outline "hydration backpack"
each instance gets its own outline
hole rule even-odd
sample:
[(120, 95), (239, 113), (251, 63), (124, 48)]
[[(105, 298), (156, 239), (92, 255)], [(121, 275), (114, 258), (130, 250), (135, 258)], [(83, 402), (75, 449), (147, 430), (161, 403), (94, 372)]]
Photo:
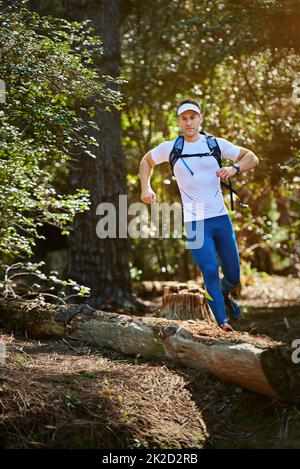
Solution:
[[(179, 135), (175, 140), (173, 148), (169, 156), (169, 161), (173, 175), (174, 175), (174, 165), (180, 158), (193, 177), (194, 173), (183, 158), (195, 157), (212, 156), (216, 159), (220, 168), (222, 167), (221, 151), (216, 138), (212, 135), (206, 134), (203, 130), (198, 133), (205, 135), (206, 142), (210, 151), (209, 153), (182, 154), (184, 143), (184, 135)], [(232, 184), (230, 178), (228, 184), (221, 179), (221, 185), (226, 188), (230, 190), (231, 210), (234, 211), (234, 206), (233, 193), (240, 197), (237, 191), (233, 190)], [(240, 202), (239, 203), (241, 207), (247, 207), (249, 206)]]

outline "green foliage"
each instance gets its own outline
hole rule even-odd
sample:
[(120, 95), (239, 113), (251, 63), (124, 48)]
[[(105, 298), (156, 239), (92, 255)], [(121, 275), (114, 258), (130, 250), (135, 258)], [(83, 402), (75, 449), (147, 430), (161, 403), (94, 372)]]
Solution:
[[(297, 2), (290, 1), (288, 6), (278, 0), (271, 1), (237, 2), (211, 0), (204, 2), (191, 0), (167, 2), (156, 0), (142, 4), (132, 2), (123, 23), (123, 72), (128, 80), (125, 90), (128, 105), (123, 116), (124, 144), (126, 149), (129, 175), (128, 188), (131, 201), (140, 199), (140, 187), (133, 175), (138, 174), (138, 164), (144, 154), (163, 140), (170, 140), (178, 134), (175, 112), (176, 104), (180, 99), (191, 97), (199, 101), (204, 113), (204, 129), (218, 136), (250, 149), (259, 157), (260, 163), (258, 167), (231, 181), (250, 208), (241, 210), (236, 202), (236, 211), (231, 214), (234, 222), (242, 258), (260, 267), (259, 248), (272, 255), (276, 253), (280, 260), (273, 266), (279, 271), (297, 264), (299, 269), (299, 214), (300, 202), (297, 193), (299, 181), (300, 151), (300, 105), (292, 99), (294, 79), (300, 79), (300, 60), (297, 36), (293, 34), (294, 18), (298, 18)], [(134, 272), (142, 270), (139, 278), (148, 278), (154, 275), (179, 276), (183, 279), (191, 275), (190, 258), (182, 242), (171, 240), (140, 240), (131, 243)], [(181, 200), (167, 163), (155, 169), (152, 176), (152, 184), (159, 202), (172, 202)], [(287, 17), (291, 20), (289, 29), (284, 21)], [(278, 33), (273, 32), (275, 23), (278, 27)], [(229, 210), (229, 200), (226, 195), (225, 201)], [(232, 163), (228, 159), (223, 165)]]
[(31, 299), (36, 298), (50, 302), (67, 304), (71, 298), (78, 297), (84, 297), (89, 296), (90, 292), (89, 288), (79, 284), (71, 279), (63, 280), (58, 277), (58, 272), (52, 270), (48, 275), (42, 270), (45, 265), (44, 261), (33, 263), (29, 262), (20, 262), (8, 265), (2, 264), (1, 267), (2, 272), (0, 276), (3, 280), (0, 283), (0, 294), (6, 298)]
[(69, 394), (66, 394), (67, 404), (66, 404), (69, 409), (74, 410), (80, 407), (81, 406), (81, 402), (80, 402), (76, 393), (74, 392), (73, 392)]
[(0, 67), (0, 76), (6, 83), (6, 102), (0, 105), (0, 253), (11, 261), (17, 256), (30, 256), (36, 238), (41, 237), (38, 233), (38, 228), (46, 222), (59, 227), (65, 235), (69, 234), (75, 214), (90, 209), (89, 192), (85, 189), (77, 190), (74, 194), (58, 193), (59, 179), (67, 176), (69, 164), (76, 155), (84, 153), (87, 158), (94, 157), (92, 148), (98, 144), (95, 138), (88, 136), (87, 130), (91, 128), (98, 129), (93, 119), (96, 105), (122, 107), (121, 93), (112, 89), (110, 85), (123, 80), (116, 80), (109, 76), (100, 76), (97, 67), (102, 54), (102, 44), (100, 38), (92, 35), (88, 20), (81, 23), (48, 17), (42, 17), (28, 10), (27, 1), (23, 1), (19, 6), (2, 8), (0, 15), (1, 36)]

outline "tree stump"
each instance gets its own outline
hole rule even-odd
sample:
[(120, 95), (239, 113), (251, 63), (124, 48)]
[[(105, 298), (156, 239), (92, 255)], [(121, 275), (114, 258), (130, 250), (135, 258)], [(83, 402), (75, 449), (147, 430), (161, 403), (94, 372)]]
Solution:
[(179, 284), (181, 285), (167, 286), (164, 287), (162, 308), (157, 312), (157, 317), (162, 317), (173, 320), (204, 320), (215, 323), (214, 317), (209, 307), (205, 297), (205, 292), (202, 288), (194, 286), (189, 286), (185, 284)]

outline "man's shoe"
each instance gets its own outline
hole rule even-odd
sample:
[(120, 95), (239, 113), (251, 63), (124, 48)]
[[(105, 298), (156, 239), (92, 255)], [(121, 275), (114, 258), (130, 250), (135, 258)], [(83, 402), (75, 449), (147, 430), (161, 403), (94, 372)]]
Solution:
[(227, 312), (228, 315), (230, 319), (237, 321), (242, 317), (242, 312), (240, 307), (236, 301), (233, 298), (230, 292), (227, 296), (223, 295)]
[(226, 322), (220, 325), (221, 329), (225, 332), (234, 332), (234, 329)]

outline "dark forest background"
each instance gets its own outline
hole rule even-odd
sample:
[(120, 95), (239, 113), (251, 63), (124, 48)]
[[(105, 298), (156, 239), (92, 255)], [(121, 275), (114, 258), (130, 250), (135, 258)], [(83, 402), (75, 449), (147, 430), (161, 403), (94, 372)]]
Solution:
[[(239, 247), (243, 276), (259, 270), (272, 274), (299, 276), (299, 161), (300, 69), (299, 2), (278, 0), (229, 1), (163, 0), (140, 1), (68, 0), (44, 1), (33, 0), (22, 2), (1, 2), (1, 49), (0, 76), (6, 87), (6, 100), (0, 104), (0, 243), (2, 274), (1, 289), (7, 296), (21, 286), (9, 281), (13, 266), (24, 269), (39, 278), (30, 290), (32, 295), (44, 286), (44, 282), (63, 299), (72, 294), (85, 296), (90, 291), (89, 303), (100, 306), (109, 300), (119, 302), (132, 301), (132, 280), (187, 280), (195, 277), (197, 272), (183, 239), (100, 239), (96, 236), (97, 204), (111, 201), (117, 208), (119, 195), (128, 193), (128, 203), (140, 201), (139, 162), (144, 154), (163, 140), (174, 138), (177, 134), (175, 110), (177, 101), (190, 96), (201, 103), (205, 117), (203, 129), (254, 151), (261, 161), (257, 168), (234, 180), (235, 187), (248, 207), (231, 212)], [(167, 163), (155, 169), (152, 182), (160, 203), (181, 200)]]

